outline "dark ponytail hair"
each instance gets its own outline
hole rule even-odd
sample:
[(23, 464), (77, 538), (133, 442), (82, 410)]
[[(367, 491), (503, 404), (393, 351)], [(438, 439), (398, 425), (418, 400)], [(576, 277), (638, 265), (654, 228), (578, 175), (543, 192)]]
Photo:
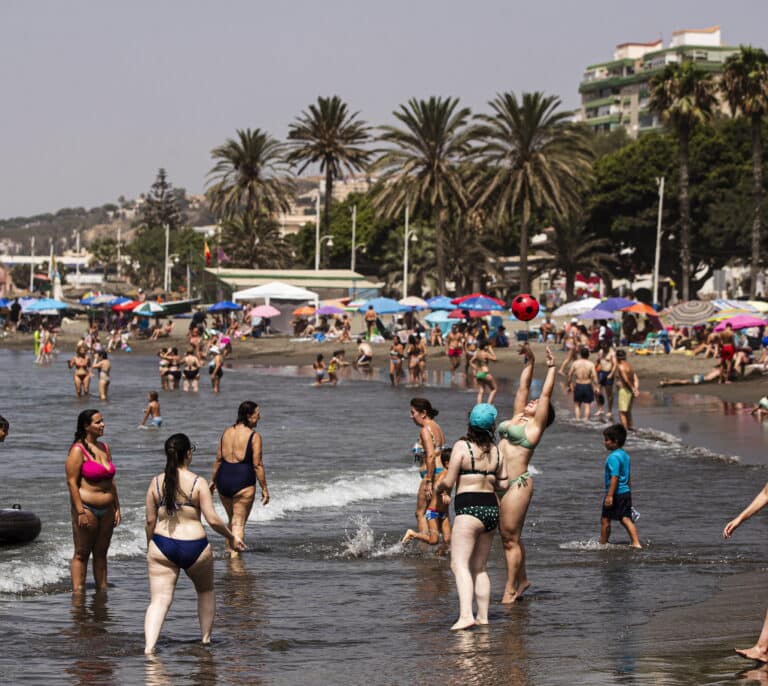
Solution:
[(432, 406), (428, 399), (417, 397), (411, 399), (410, 404), (413, 408), (420, 412), (424, 411), (430, 419), (434, 419), (440, 412)]
[(74, 435), (74, 443), (86, 441), (85, 440), (87, 434), (86, 429), (92, 422), (93, 417), (100, 412), (98, 409), (88, 409), (83, 411), (78, 415), (77, 422), (76, 431)]
[(239, 424), (248, 425), (248, 418), (255, 412), (258, 407), (258, 404), (252, 401), (244, 401), (239, 405), (235, 427)]
[(482, 449), (483, 454), (490, 453), (491, 446), (495, 445), (495, 431), (487, 430), (469, 424), (465, 436), (460, 439), (468, 441), (477, 445)]
[(167, 460), (165, 466), (162, 503), (165, 507), (168, 513), (176, 511), (176, 493), (178, 485), (178, 470), (179, 466), (183, 466), (187, 453), (191, 450), (192, 446), (191, 442), (187, 435), (182, 433), (178, 433), (169, 437), (166, 441), (164, 446)]

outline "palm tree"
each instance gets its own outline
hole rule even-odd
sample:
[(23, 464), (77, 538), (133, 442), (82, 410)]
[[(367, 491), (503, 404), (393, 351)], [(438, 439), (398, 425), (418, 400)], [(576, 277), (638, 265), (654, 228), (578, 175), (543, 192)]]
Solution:
[(257, 220), (246, 212), (222, 220), (221, 247), (231, 260), (232, 266), (261, 269), (286, 267), (290, 260), (290, 252), (286, 242), (281, 235), (279, 224), (271, 218), (262, 217)]
[(269, 214), (288, 211), (293, 193), (293, 183), (284, 176), (287, 172), (284, 155), (285, 146), (265, 132), (258, 129), (236, 130), (237, 140), (228, 139), (225, 144), (212, 150), (211, 155), (216, 162), (209, 174), (209, 193), (212, 211), (219, 216), (230, 217), (242, 211), (250, 217), (260, 217), (263, 211)]
[(465, 174), (462, 163), (469, 152), (469, 132), (466, 126), (471, 113), (469, 108), (460, 107), (458, 98), (444, 98), (432, 96), (427, 100), (412, 99), (393, 113), (402, 126), (382, 126), (379, 140), (388, 145), (373, 166), (373, 170), (383, 173), (382, 181), (374, 191), (374, 206), (379, 214), (390, 217), (400, 216), (407, 205), (413, 215), (422, 212), (431, 215), (435, 234), (435, 248), (437, 268), (437, 286), (441, 293), (445, 293), (446, 271), (445, 249), (442, 229), (446, 212), (452, 204), (461, 207), (466, 204)]
[(740, 113), (750, 119), (752, 146), (753, 194), (753, 209), (751, 240), (750, 293), (752, 297), (756, 295), (760, 256), (760, 244), (762, 236), (763, 162), (762, 121), (768, 111), (768, 55), (764, 50), (743, 45), (738, 53), (730, 56), (726, 61), (722, 80), (720, 85), (734, 117)]
[(330, 229), (330, 210), (334, 180), (342, 177), (344, 169), (349, 173), (362, 170), (367, 166), (371, 153), (360, 146), (368, 142), (370, 127), (358, 118), (359, 112), (349, 113), (347, 106), (337, 95), (328, 98), (319, 96), (317, 103), (309, 105), (308, 111), (303, 112), (289, 128), (288, 138), (292, 143), (292, 149), (287, 160), (294, 165), (300, 165), (298, 171), (299, 175), (311, 164), (319, 164), (321, 173), (325, 173), (325, 199), (323, 223), (324, 232), (328, 233)]
[(715, 94), (715, 85), (710, 75), (698, 70), (693, 62), (671, 63), (658, 75), (651, 80), (649, 108), (659, 114), (662, 122), (677, 133), (679, 148), (679, 193), (681, 272), (682, 296), (683, 300), (690, 300), (689, 284), (691, 269), (690, 234), (689, 163), (689, 143), (691, 134), (696, 125), (709, 120), (717, 102)]
[(550, 255), (548, 267), (565, 275), (566, 302), (574, 300), (574, 288), (576, 273), (581, 272), (595, 272), (604, 276), (612, 274), (613, 269), (618, 262), (612, 242), (607, 238), (600, 238), (586, 227), (583, 216), (579, 211), (558, 221), (557, 225), (547, 238), (547, 242), (541, 247), (542, 251)]
[(477, 180), (483, 187), (478, 199), (481, 205), (492, 199), (493, 205), (492, 215), (498, 223), (519, 221), (520, 237), (520, 288), (523, 293), (529, 291), (528, 250), (530, 221), (534, 210), (549, 209), (564, 215), (578, 203), (578, 189), (591, 171), (592, 152), (585, 131), (568, 122), (569, 113), (557, 110), (561, 104), (560, 98), (535, 92), (523, 94), (520, 102), (513, 93), (502, 93), (489, 103), (492, 113), (477, 116), (481, 124), (474, 129), (474, 135), (480, 142), (478, 153), (485, 166)]

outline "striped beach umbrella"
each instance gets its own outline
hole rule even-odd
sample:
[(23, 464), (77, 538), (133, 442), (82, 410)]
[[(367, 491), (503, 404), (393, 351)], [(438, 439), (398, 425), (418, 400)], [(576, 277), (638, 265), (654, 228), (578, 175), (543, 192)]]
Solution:
[(716, 309), (712, 302), (697, 300), (691, 300), (686, 302), (676, 304), (669, 310), (668, 317), (675, 325), (690, 327), (704, 324), (714, 313)]

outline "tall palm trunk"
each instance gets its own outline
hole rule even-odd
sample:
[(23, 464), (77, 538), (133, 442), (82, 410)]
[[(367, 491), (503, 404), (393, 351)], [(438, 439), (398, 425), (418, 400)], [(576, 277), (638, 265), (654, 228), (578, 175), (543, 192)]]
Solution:
[(679, 161), (680, 165), (679, 172), (680, 176), (679, 195), (680, 217), (680, 247), (682, 299), (687, 302), (690, 298), (689, 286), (691, 267), (690, 240), (690, 210), (689, 187), (689, 132), (687, 126), (681, 126), (679, 138), (680, 152)]
[(762, 163), (763, 149), (761, 132), (762, 122), (761, 115), (753, 114), (751, 120), (752, 148), (754, 212), (751, 235), (750, 293), (753, 299), (757, 294), (757, 279), (759, 271), (760, 253), (760, 246), (762, 234), (762, 209), (763, 187), (763, 170)]
[(519, 258), (520, 282), (520, 293), (529, 293), (528, 251), (528, 221), (523, 214), (520, 227), (520, 254)]
[(440, 221), (440, 211), (439, 207), (435, 207), (433, 214), (433, 218), (435, 229), (435, 248), (438, 277), (438, 291), (441, 295), (445, 293), (446, 275), (446, 271), (443, 236)]
[[(326, 235), (330, 234), (330, 211), (332, 199), (333, 183), (333, 177), (330, 165), (326, 164), (325, 191), (324, 215), (323, 220), (323, 234)], [(326, 250), (326, 259), (322, 262), (327, 265), (327, 258), (329, 250)]]
[(576, 270), (569, 265), (565, 269), (565, 282), (566, 302), (572, 302), (575, 298), (575, 288)]

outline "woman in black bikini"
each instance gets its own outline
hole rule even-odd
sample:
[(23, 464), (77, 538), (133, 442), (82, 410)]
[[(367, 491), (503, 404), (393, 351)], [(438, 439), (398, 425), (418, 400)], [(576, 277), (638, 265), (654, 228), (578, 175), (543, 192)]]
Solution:
[[(255, 484), (258, 479), (261, 489), (261, 502), (263, 506), (269, 502), (269, 498), (264, 467), (262, 461), (262, 447), (261, 436), (255, 429), (260, 417), (260, 411), (256, 402), (244, 401), (239, 405), (236, 423), (224, 431), (221, 437), (213, 470), (210, 485), (211, 491), (218, 490), (220, 499), (228, 515), (230, 527), (235, 534), (244, 540), (245, 525), (250, 514), (255, 498)], [(236, 550), (229, 550), (233, 558), (239, 554)]]
[(206, 481), (189, 470), (194, 448), (186, 434), (174, 434), (165, 442), (166, 464), (164, 472), (155, 476), (148, 487), (145, 500), (146, 512), (147, 559), (151, 598), (145, 617), (145, 654), (153, 653), (163, 623), (172, 602), (180, 568), (184, 570), (194, 584), (198, 597), (198, 615), (203, 645), (209, 643), (215, 615), (215, 597), (213, 587), (213, 557), (210, 545), (200, 520), (202, 514), (213, 529), (226, 538), (230, 547), (239, 551), (246, 549), (242, 539), (226, 527), (214, 510), (211, 494)]
[(184, 380), (183, 381), (183, 390), (186, 392), (190, 391), (194, 392), (198, 392), (199, 388), (199, 384), (200, 362), (194, 347), (189, 347), (182, 361), (184, 366), (183, 371)]
[[(454, 502), (455, 514), (451, 538), (451, 568), (454, 574), (459, 598), (459, 617), (452, 627), (452, 631), (467, 629), (477, 624), (487, 624), (490, 598), (490, 582), (486, 567), (491, 546), (499, 520), (499, 504), (494, 488), (506, 488), (508, 484), (505, 466), (494, 443), (496, 410), (491, 404), (478, 404), (471, 412), (466, 436), (454, 445), (450, 458), (447, 475), (437, 484), (437, 493), (449, 493), (456, 484), (456, 493)], [(477, 614), (473, 615), (473, 598), (477, 605)]]

